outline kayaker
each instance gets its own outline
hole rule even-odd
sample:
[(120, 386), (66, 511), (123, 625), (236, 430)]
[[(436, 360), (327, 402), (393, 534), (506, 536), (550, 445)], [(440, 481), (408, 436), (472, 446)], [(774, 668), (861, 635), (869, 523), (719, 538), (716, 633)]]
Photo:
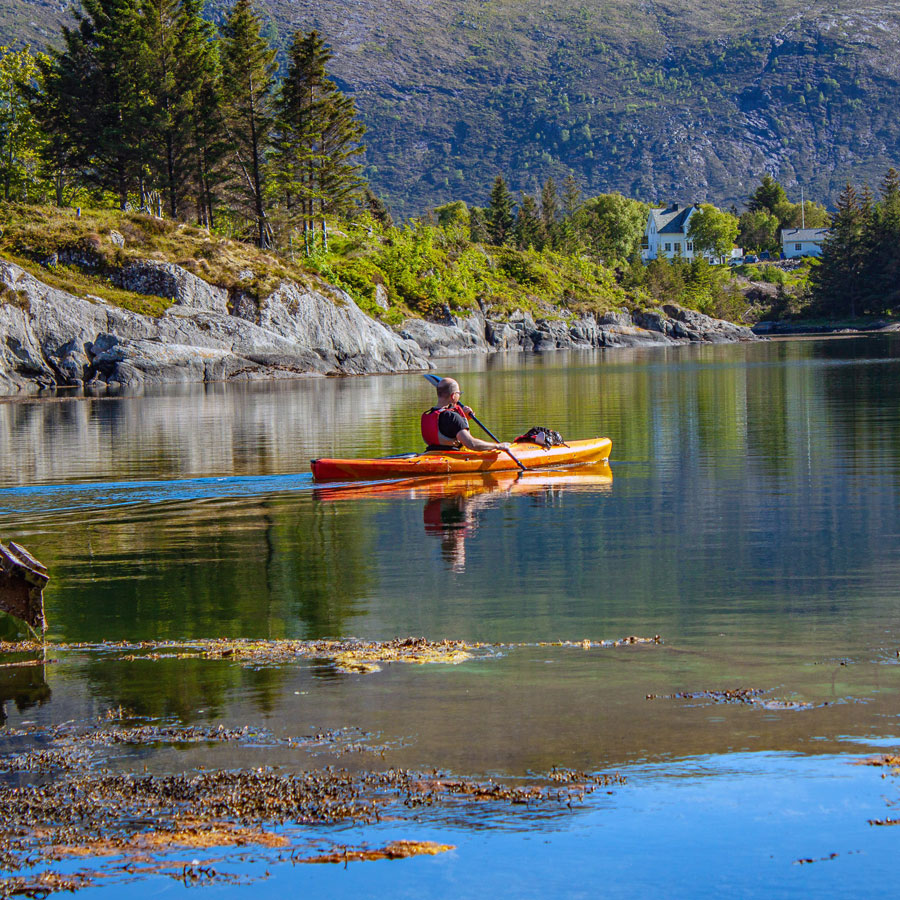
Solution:
[(472, 409), (460, 403), (460, 389), (457, 382), (450, 378), (444, 378), (436, 384), (438, 404), (423, 414), (421, 420), (422, 435), (429, 449), (441, 449), (465, 447), (471, 450), (481, 451), (496, 450), (500, 451), (507, 450), (512, 446), (509, 442), (497, 443), (476, 438), (470, 433), (468, 417), (473, 415)]

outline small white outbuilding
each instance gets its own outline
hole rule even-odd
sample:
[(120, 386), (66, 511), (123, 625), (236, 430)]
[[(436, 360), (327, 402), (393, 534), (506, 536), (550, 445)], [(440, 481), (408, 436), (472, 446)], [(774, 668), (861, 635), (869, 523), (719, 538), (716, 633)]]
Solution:
[(784, 258), (817, 257), (821, 256), (824, 242), (830, 234), (830, 230), (825, 228), (805, 229), (792, 228), (794, 229), (782, 229), (781, 233), (782, 253)]

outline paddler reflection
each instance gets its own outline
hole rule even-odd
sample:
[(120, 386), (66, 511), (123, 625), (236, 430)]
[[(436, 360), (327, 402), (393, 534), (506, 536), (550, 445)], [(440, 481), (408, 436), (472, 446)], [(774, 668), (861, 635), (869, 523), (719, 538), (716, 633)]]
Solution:
[(453, 572), (464, 572), (466, 564), (466, 542), (473, 537), (479, 525), (480, 514), (512, 495), (529, 495), (541, 501), (563, 499), (567, 492), (606, 492), (612, 488), (612, 472), (607, 461), (564, 469), (531, 470), (526, 472), (511, 471), (416, 478), (365, 485), (352, 485), (316, 490), (316, 496), (323, 501), (362, 499), (368, 497), (384, 498), (392, 495), (405, 498), (424, 498), (423, 519), (425, 533), (439, 538), (441, 543), (441, 557)]
[(441, 556), (453, 572), (465, 571), (466, 555), (466, 539), (477, 527), (477, 510), (493, 502), (491, 495), (486, 493), (474, 497), (461, 493), (444, 496), (437, 496), (426, 500), (423, 511), (424, 528), (426, 535), (437, 535), (441, 541)]

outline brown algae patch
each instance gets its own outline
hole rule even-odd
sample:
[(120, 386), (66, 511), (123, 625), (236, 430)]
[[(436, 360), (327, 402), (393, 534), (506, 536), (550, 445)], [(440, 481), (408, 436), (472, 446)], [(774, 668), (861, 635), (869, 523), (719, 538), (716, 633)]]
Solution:
[[(706, 690), (691, 692), (680, 692), (670, 695), (664, 695), (646, 694), (646, 700), (706, 700), (716, 704), (747, 705), (772, 711), (781, 710), (789, 710), (804, 711), (816, 708), (816, 704), (800, 701), (785, 700), (764, 697), (769, 691), (761, 689), (749, 688), (737, 688), (721, 690)], [(825, 702), (819, 706), (828, 706), (830, 702)]]
[(125, 855), (135, 859), (149, 859), (151, 854), (177, 849), (205, 850), (215, 848), (253, 845), (272, 848), (285, 848), (290, 846), (290, 840), (283, 835), (229, 823), (214, 824), (186, 821), (177, 823), (170, 829), (145, 831), (121, 840), (98, 838), (79, 844), (63, 844), (50, 846), (45, 853), (46, 858), (58, 860), (73, 857), (92, 857)]
[[(181, 850), (205, 854), (215, 848), (227, 849), (233, 862), (248, 852), (272, 862), (337, 862), (403, 858), (453, 849), (446, 845), (400, 839), (377, 849), (339, 847), (324, 853), (311, 836), (318, 827), (346, 823), (369, 825), (387, 820), (401, 825), (429, 808), (441, 817), (463, 805), (477, 804), (482, 811), (477, 820), (466, 814), (466, 820), (483, 825), (503, 810), (521, 809), (526, 816), (569, 809), (599, 788), (625, 784), (623, 776), (559, 769), (528, 779), (477, 780), (438, 772), (422, 773), (399, 769), (354, 772), (334, 768), (288, 773), (269, 769), (215, 770), (166, 775), (111, 773), (101, 768), (99, 754), (111, 743), (181, 742), (187, 739), (252, 741), (254, 746), (265, 748), (268, 733), (254, 729), (209, 729), (168, 726), (109, 727), (110, 720), (123, 712), (99, 718), (96, 730), (70, 724), (18, 733), (16, 737), (52, 743), (0, 759), (0, 771), (38, 773), (35, 779), (0, 781), (0, 860), (6, 870), (89, 857), (95, 860), (93, 869), (70, 876), (51, 872), (0, 880), (0, 896), (41, 896), (57, 890), (75, 890), (101, 878), (133, 878), (157, 873), (193, 883), (239, 877), (213, 868), (209, 860), (174, 864), (171, 855)], [(327, 739), (328, 735), (313, 735), (310, 740)]]
[(596, 640), (586, 639), (575, 641), (567, 641), (540, 642), (533, 644), (509, 645), (514, 646), (559, 647), (588, 649), (602, 649), (638, 645), (659, 645), (662, 640), (659, 634), (652, 637), (641, 637), (632, 635), (615, 640)]
[(431, 641), (423, 637), (406, 637), (383, 641), (367, 641), (355, 639), (306, 641), (292, 640), (215, 639), (178, 642), (161, 641), (41, 644), (33, 641), (0, 642), (0, 654), (64, 652), (92, 652), (112, 654), (125, 661), (151, 661), (163, 659), (203, 659), (230, 660), (246, 665), (283, 665), (305, 659), (330, 661), (340, 672), (373, 672), (381, 670), (380, 663), (400, 662), (418, 664), (457, 664), (473, 658), (478, 651), (490, 652), (490, 645), (448, 639)]
[(64, 875), (51, 871), (45, 871), (34, 875), (0, 878), (0, 897), (13, 897), (20, 896), (30, 898), (41, 898), (57, 892), (73, 892), (93, 885), (93, 880), (86, 875)]
[(403, 859), (419, 855), (435, 855), (456, 849), (454, 845), (448, 845), (427, 841), (398, 840), (394, 841), (379, 849), (352, 848), (345, 847), (330, 853), (310, 857), (296, 861), (304, 863), (345, 863), (353, 861), (390, 860)]
[(894, 769), (897, 774), (900, 774), (900, 756), (889, 754), (883, 754), (878, 756), (865, 758), (855, 762), (859, 765), (866, 765), (880, 767), (888, 767)]
[[(152, 661), (166, 659), (207, 659), (233, 661), (246, 666), (286, 665), (302, 660), (328, 661), (341, 673), (370, 673), (380, 671), (383, 664), (397, 662), (421, 665), (431, 664), (454, 665), (476, 658), (495, 656), (509, 649), (536, 647), (557, 647), (589, 650), (661, 644), (661, 636), (643, 637), (632, 635), (614, 640), (585, 639), (534, 643), (489, 644), (450, 639), (432, 641), (422, 637), (400, 637), (385, 641), (368, 641), (356, 639), (307, 641), (297, 640), (213, 639), (209, 640), (78, 643), (0, 642), (0, 654), (43, 654), (42, 662), (55, 662), (54, 653), (81, 652), (103, 653), (124, 661)], [(13, 662), (0, 665), (23, 665), (27, 663)]]

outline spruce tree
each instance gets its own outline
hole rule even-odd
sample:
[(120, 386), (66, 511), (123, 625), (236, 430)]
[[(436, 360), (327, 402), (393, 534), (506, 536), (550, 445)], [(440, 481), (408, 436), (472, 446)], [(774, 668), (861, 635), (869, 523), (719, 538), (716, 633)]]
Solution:
[(578, 211), (581, 192), (572, 173), (565, 178), (563, 189), (563, 218), (558, 228), (558, 245), (565, 253), (576, 253), (581, 243), (576, 224), (575, 218)]
[(854, 318), (858, 313), (861, 296), (861, 278), (864, 266), (863, 243), (863, 215), (856, 190), (849, 182), (839, 196), (830, 237), (825, 241), (820, 265), (811, 273), (814, 295), (824, 310), (834, 315), (848, 314)]
[(219, 49), (214, 27), (201, 16), (202, 0), (182, 0), (182, 12), (178, 37), (177, 56), (179, 61), (178, 81), (186, 142), (185, 149), (188, 185), (195, 207), (198, 224), (212, 227), (214, 223), (214, 210), (218, 197), (218, 188), (228, 178), (222, 163), (228, 151), (223, 120), (221, 72)]
[(379, 197), (367, 186), (364, 191), (365, 205), (375, 221), (384, 229), (392, 228), (394, 224), (392, 216), (388, 207), (380, 197)]
[[(121, 208), (127, 204), (129, 190), (137, 187), (143, 192), (150, 154), (151, 100), (146, 94), (142, 73), (139, 0), (83, 0), (81, 12), (76, 12), (76, 28), (63, 28), (63, 49), (50, 51), (52, 58), (44, 73), (46, 99), (33, 107), (49, 137), (48, 148), (52, 154), (64, 158), (65, 164), (77, 168), (86, 181), (118, 196)], [(47, 157), (48, 163), (59, 165), (61, 161)]]
[(498, 245), (504, 245), (510, 236), (514, 224), (513, 201), (505, 180), (502, 175), (497, 175), (491, 192), (488, 210), (488, 234), (492, 243)]
[(516, 243), (519, 249), (525, 249), (532, 248), (540, 251), (546, 243), (546, 235), (538, 204), (532, 196), (523, 193), (517, 214), (514, 228)]
[(296, 32), (289, 53), (288, 70), (280, 90), (278, 101), (278, 134), (273, 154), (273, 160), (280, 196), (288, 212), (289, 219), (301, 219), (306, 234), (315, 229), (315, 218), (321, 218), (324, 233), (324, 215), (347, 211), (359, 197), (364, 183), (360, 175), (361, 166), (356, 160), (364, 149), (360, 142), (365, 129), (358, 120), (354, 102), (343, 94), (328, 76), (327, 65), (333, 55), (319, 34), (314, 30), (308, 33)]
[(154, 183), (165, 192), (169, 214), (173, 218), (177, 217), (186, 179), (184, 160), (187, 141), (186, 121), (183, 112), (182, 90), (184, 86), (180, 84), (178, 59), (181, 12), (178, 0), (142, 0), (141, 14), (138, 21), (140, 31), (139, 66), (135, 74), (141, 81), (141, 91), (152, 100), (145, 110), (147, 128), (154, 137), (154, 152), (149, 164)]
[(548, 177), (542, 188), (541, 195), (541, 216), (547, 244), (552, 247), (556, 247), (558, 225), (559, 203), (556, 185), (552, 177)]
[(900, 175), (891, 167), (880, 184), (880, 200), (876, 206), (871, 226), (870, 253), (865, 275), (870, 291), (871, 300), (870, 307), (872, 312), (900, 311)]
[(777, 216), (781, 207), (789, 201), (784, 188), (770, 174), (766, 174), (759, 185), (748, 200), (748, 209), (752, 212), (765, 210)]
[(265, 153), (273, 124), (273, 106), (275, 83), (275, 52), (262, 36), (262, 22), (253, 9), (252, 0), (237, 0), (223, 29), (221, 50), (223, 73), (223, 104), (225, 124), (234, 153), (237, 170), (234, 180), (237, 194), (245, 202), (255, 221), (256, 240), (261, 249), (270, 245), (271, 231), (267, 219), (265, 196), (266, 186)]

